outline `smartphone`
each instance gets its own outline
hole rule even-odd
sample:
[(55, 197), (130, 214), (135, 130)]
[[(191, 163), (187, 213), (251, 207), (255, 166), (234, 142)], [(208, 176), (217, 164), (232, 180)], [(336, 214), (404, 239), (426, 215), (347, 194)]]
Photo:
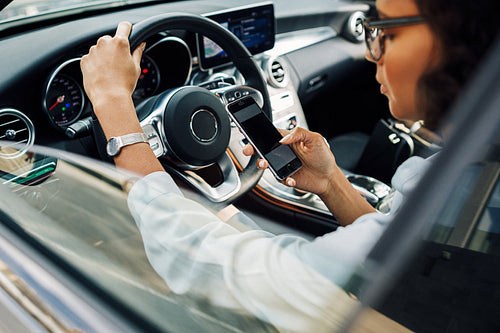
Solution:
[(253, 146), (261, 158), (266, 159), (269, 164), (269, 168), (275, 177), (280, 181), (284, 180), (301, 168), (302, 164), (300, 160), (289, 146), (278, 142), (283, 138), (280, 133), (251, 96), (247, 96), (227, 105), (226, 109), (230, 117), (235, 123), (243, 134)]

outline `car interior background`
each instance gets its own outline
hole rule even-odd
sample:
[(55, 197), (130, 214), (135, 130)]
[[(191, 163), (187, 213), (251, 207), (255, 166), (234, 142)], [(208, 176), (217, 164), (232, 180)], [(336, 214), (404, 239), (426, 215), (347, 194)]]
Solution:
[[(427, 154), (420, 148), (432, 145), (402, 124), (392, 125), (385, 98), (379, 94), (374, 76), (374, 66), (365, 60), (361, 21), (371, 8), (363, 2), (339, 3), (328, 11), (303, 17), (294, 13), (283, 15), (286, 4), (277, 1), (273, 4), (276, 23), (274, 48), (254, 56), (265, 74), (273, 111), (272, 115), (275, 126), (289, 129), (300, 126), (319, 132), (328, 138), (340, 164), (349, 173), (359, 175), (350, 178), (375, 206), (389, 191), (383, 183), (388, 184), (396, 167), (411, 154)], [(39, 67), (36, 60), (28, 56), (29, 50), (16, 52), (18, 45), (5, 45), (4, 49), (15, 54), (5, 55), (31, 66), (38, 80), (29, 85), (16, 70), (17, 66), (4, 69), (6, 77), (13, 77), (0, 91), (5, 105), (20, 105), (14, 110), (39, 110), (36, 100), (23, 100), (24, 94), (19, 94), (21, 84), (27, 94), (42, 94), (43, 112), (28, 112), (29, 120), (36, 122), (36, 144), (63, 148), (69, 151), (99, 158), (98, 150), (86, 128), (91, 109), (81, 89), (81, 74), (79, 70), (79, 57), (89, 46), (89, 40), (82, 36), (82, 41), (72, 45), (70, 54), (62, 56), (56, 49), (66, 47), (63, 30), (60, 35), (54, 37), (58, 43), (41, 55), (50, 66)], [(143, 61), (145, 72), (139, 82), (134, 98), (137, 104), (156, 92), (186, 84), (211, 88), (241, 82), (241, 74), (231, 66), (226, 65), (200, 70), (198, 51), (200, 44), (193, 33), (172, 30), (168, 35), (161, 33), (150, 37)], [(275, 219), (321, 234), (336, 227), (336, 223), (318, 198), (280, 186), (267, 171), (252, 195), (240, 202), (258, 213), (262, 210)], [(231, 154), (243, 167), (248, 161), (240, 152), (244, 137), (231, 140)], [(55, 103), (66, 85), (72, 87), (73, 105), (63, 112), (64, 104)], [(214, 19), (225, 20), (228, 14), (221, 14), (216, 1), (212, 10), (209, 5), (201, 12)], [(112, 25), (101, 21), (90, 34), (95, 38), (103, 31), (112, 31)], [(217, 183), (217, 171), (205, 169), (196, 171), (212, 183)], [(187, 12), (199, 10), (192, 1), (173, 8)], [(34, 32), (33, 44), (43, 39), (41, 32)], [(83, 27), (68, 27), (75, 33), (86, 31)], [(301, 43), (294, 43), (295, 38), (303, 38)], [(389, 121), (388, 127), (381, 119)], [(167, 66), (174, 63), (178, 66)]]
[[(47, 318), (65, 318), (49, 324), (62, 327), (70, 322), (83, 331), (98, 331), (103, 321), (126, 323), (107, 331), (239, 331), (243, 328), (274, 332), (278, 329), (249, 315), (222, 310), (172, 292), (148, 263), (141, 238), (125, 203), (131, 175), (99, 163), (99, 147), (91, 129), (92, 108), (83, 90), (79, 60), (102, 34), (112, 34), (118, 22), (125, 20), (137, 23), (161, 13), (199, 15), (216, 20), (223, 25), (254, 15), (266, 15), (273, 32), (269, 49), (255, 51), (254, 58), (265, 92), (250, 86), (233, 62), (213, 64), (201, 57), (220, 50), (195, 32), (184, 29), (167, 29), (147, 35), (147, 48), (141, 63), (142, 75), (132, 98), (145, 109), (158, 101), (151, 98), (163, 92), (188, 87), (209, 91), (226, 102), (250, 93), (263, 104), (269, 98), (268, 113), (276, 127), (290, 129), (301, 126), (323, 134), (352, 184), (379, 210), (387, 213), (391, 200), (390, 180), (397, 167), (411, 155), (427, 156), (444, 153), (457, 162), (464, 149), (468, 167), (456, 163), (456, 178), (447, 178), (445, 164), (436, 167), (419, 189), (423, 201), (410, 201), (406, 211), (422, 209), (422, 219), (433, 212), (425, 229), (415, 229), (401, 222), (384, 237), (372, 254), (374, 265), (359, 268), (346, 288), (350, 303), (339, 331), (359, 313), (359, 299), (390, 321), (416, 332), (498, 332), (500, 303), (500, 173), (498, 125), (499, 67), (495, 62), (500, 51), (496, 49), (466, 101), (457, 106), (461, 128), (450, 151), (443, 150), (441, 140), (419, 123), (395, 122), (375, 80), (375, 66), (364, 58), (362, 19), (372, 11), (374, 1), (312, 0), (305, 11), (303, 1), (250, 2), (243, 0), (174, 1), (127, 2), (111, 5), (100, 3), (86, 11), (76, 5), (67, 12), (35, 15), (22, 24), (14, 20), (0, 22), (0, 47), (4, 61), (0, 66), (0, 185), (0, 277), (1, 288), (23, 285), (32, 305), (47, 302), (45, 317), (31, 314), (35, 326)], [(314, 195), (283, 186), (268, 172), (252, 175), (258, 182), (247, 192), (214, 200), (206, 197), (223, 181), (226, 161), (240, 173), (250, 161), (240, 151), (247, 141), (233, 124), (224, 163), (184, 169), (169, 155), (162, 160), (186, 195), (216, 213), (232, 204), (270, 232), (299, 234), (308, 239), (334, 230), (339, 226), (324, 204)], [(438, 185), (448, 189), (441, 198), (433, 197), (425, 190)], [(409, 212), (399, 218), (419, 223)], [(418, 245), (420, 232), (426, 235), (423, 244)], [(38, 281), (37, 274), (53, 284)], [(481, 107), (485, 115), (473, 115)], [(87, 306), (73, 300), (82, 298)], [(358, 332), (354, 321), (351, 332)], [(0, 293), (2, 309), (5, 295)]]

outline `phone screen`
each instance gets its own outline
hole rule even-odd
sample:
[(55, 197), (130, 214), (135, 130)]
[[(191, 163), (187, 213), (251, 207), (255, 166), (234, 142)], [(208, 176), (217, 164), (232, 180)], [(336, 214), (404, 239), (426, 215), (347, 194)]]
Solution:
[(228, 110), (232, 119), (236, 122), (243, 133), (256, 149), (260, 155), (268, 161), (272, 172), (280, 180), (284, 179), (299, 169), (302, 164), (291, 148), (278, 142), (283, 137), (269, 119), (263, 112), (252, 97), (247, 97), (228, 105)]

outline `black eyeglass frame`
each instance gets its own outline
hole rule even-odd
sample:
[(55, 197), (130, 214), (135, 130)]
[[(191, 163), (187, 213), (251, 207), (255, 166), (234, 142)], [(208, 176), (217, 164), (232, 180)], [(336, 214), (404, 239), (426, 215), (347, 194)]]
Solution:
[[(384, 53), (384, 46), (385, 44), (383, 39), (379, 41), (380, 54), (377, 56), (374, 54), (372, 46), (376, 39), (377, 38), (381, 38), (380, 33), (383, 29), (388, 28), (395, 28), (405, 26), (413, 25), (425, 22), (425, 19), (421, 16), (410, 16), (406, 17), (402, 17), (389, 19), (379, 20), (375, 18), (367, 18), (363, 20), (363, 25), (365, 36), (365, 42), (368, 49), (373, 60), (376, 61), (380, 60), (380, 59)], [(377, 29), (377, 33), (375, 38), (372, 38), (371, 34), (366, 32), (373, 29)]]

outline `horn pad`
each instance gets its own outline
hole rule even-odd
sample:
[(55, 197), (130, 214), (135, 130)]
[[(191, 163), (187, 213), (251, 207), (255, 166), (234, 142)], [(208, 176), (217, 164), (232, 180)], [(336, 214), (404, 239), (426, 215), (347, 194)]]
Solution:
[(204, 88), (189, 86), (185, 86), (173, 93), (164, 111), (163, 127), (167, 143), (172, 153), (184, 164), (196, 167), (206, 166), (218, 161), (225, 152), (229, 143), (230, 135), (230, 123), (223, 104), (219, 98)]

